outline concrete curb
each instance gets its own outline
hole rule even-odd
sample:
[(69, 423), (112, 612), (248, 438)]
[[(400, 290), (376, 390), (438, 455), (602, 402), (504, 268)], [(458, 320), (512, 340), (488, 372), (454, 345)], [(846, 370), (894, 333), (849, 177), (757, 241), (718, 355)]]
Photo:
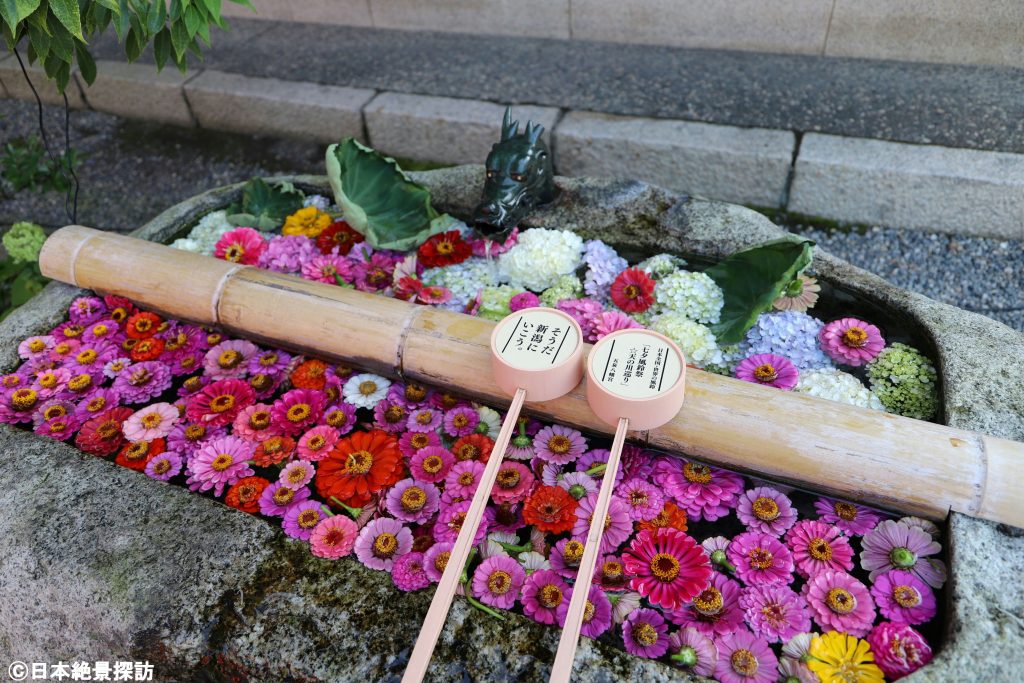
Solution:
[[(557, 107), (516, 106), (514, 113), (523, 126), (529, 118), (544, 125), (553, 143), (554, 168), (561, 174), (636, 178), (681, 192), (852, 224), (884, 224), (906, 229), (1024, 240), (1024, 154), (953, 148), (807, 133), (799, 145), (794, 132), (667, 119), (613, 116), (597, 112), (569, 111), (562, 118)], [(351, 88), (203, 70), (187, 78), (169, 70), (154, 76), (152, 65), (103, 62), (96, 83), (82, 94), (76, 79), (68, 89), (72, 106), (91, 108), (123, 116), (212, 129), (331, 142), (348, 135), (369, 142), (389, 155), (452, 164), (482, 161), (499, 133), (503, 105), (492, 102)], [(11, 98), (32, 99), (13, 57), (0, 61), (0, 83)], [(39, 92), (46, 103), (62, 104), (51, 84)]]

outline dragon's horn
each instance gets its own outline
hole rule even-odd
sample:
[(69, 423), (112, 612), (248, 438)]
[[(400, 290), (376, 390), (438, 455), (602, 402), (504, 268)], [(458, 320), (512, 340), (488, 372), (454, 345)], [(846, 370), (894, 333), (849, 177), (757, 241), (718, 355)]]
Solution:
[(502, 127), (501, 139), (506, 140), (510, 139), (518, 133), (518, 121), (512, 121), (511, 106), (507, 106), (504, 115)]
[(544, 127), (531, 121), (528, 121), (525, 134), (531, 145), (535, 145), (539, 139), (544, 130)]

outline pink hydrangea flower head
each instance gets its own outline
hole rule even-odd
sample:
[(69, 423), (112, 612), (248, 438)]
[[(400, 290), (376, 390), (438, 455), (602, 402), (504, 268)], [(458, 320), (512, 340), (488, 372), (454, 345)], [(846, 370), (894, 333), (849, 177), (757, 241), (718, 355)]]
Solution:
[(742, 592), (741, 584), (722, 573), (716, 572), (711, 576), (710, 584), (690, 601), (679, 608), (668, 613), (669, 618), (680, 627), (692, 627), (709, 638), (731, 633), (744, 627), (745, 614), (739, 603)]
[(411, 551), (413, 542), (411, 531), (399, 521), (391, 518), (380, 517), (367, 523), (360, 531), (355, 543), (355, 553), (360, 562), (371, 569), (390, 571), (395, 558)]
[(815, 509), (822, 521), (834, 525), (849, 536), (861, 536), (875, 527), (882, 518), (881, 514), (869, 508), (842, 501), (830, 499), (822, 497), (815, 502)]
[(862, 366), (876, 358), (885, 346), (885, 340), (877, 326), (854, 318), (847, 317), (833, 321), (823, 326), (819, 333), (819, 342), (823, 351), (837, 363), (852, 366)]
[(784, 544), (773, 536), (753, 531), (738, 534), (731, 542), (727, 550), (728, 561), (736, 567), (736, 574), (745, 584), (750, 585), (787, 584), (791, 582), (794, 565), (792, 554)]
[(398, 519), (407, 522), (419, 524), (424, 524), (438, 511), (440, 503), (440, 493), (435, 485), (428, 483), (408, 478), (398, 482), (388, 490), (385, 499), (385, 504), (388, 512)]
[(803, 588), (803, 593), (811, 608), (814, 620), (824, 631), (840, 631), (861, 638), (867, 635), (875, 619), (875, 605), (870, 593), (866, 586), (852, 576), (843, 572), (829, 570), (809, 578)]
[(912, 625), (926, 623), (934, 617), (937, 611), (936, 598), (931, 587), (916, 575), (908, 571), (896, 569), (883, 573), (876, 578), (870, 590), (882, 616), (893, 621)]
[(586, 441), (578, 430), (558, 425), (553, 425), (542, 429), (534, 437), (533, 444), (537, 457), (556, 464), (564, 465), (574, 461), (586, 451)]
[(863, 549), (860, 556), (862, 567), (869, 572), (872, 581), (885, 572), (895, 569), (900, 569), (913, 573), (934, 588), (940, 588), (946, 580), (946, 566), (941, 560), (930, 557), (940, 552), (941, 547), (928, 533), (917, 527), (912, 527), (901, 521), (884, 520), (863, 536), (862, 543)]
[(309, 538), (312, 555), (327, 559), (339, 559), (350, 554), (353, 549), (358, 532), (358, 528), (354, 521), (343, 515), (336, 515), (323, 518), (313, 531)]
[(716, 665), (715, 678), (722, 683), (774, 683), (777, 679), (778, 659), (765, 640), (744, 629), (720, 637), (716, 642), (719, 657)]
[(756, 354), (741, 361), (735, 371), (735, 377), (744, 381), (785, 390), (789, 390), (796, 386), (798, 379), (798, 371), (795, 365), (785, 357), (773, 354)]
[(226, 233), (216, 242), (214, 252), (216, 258), (246, 265), (256, 265), (259, 261), (260, 257), (267, 247), (267, 243), (259, 232), (250, 227), (241, 227)]
[(926, 640), (911, 626), (904, 624), (883, 622), (874, 628), (866, 637), (874, 656), (875, 662), (889, 679), (894, 680), (907, 676), (930, 662), (932, 658), (932, 650)]
[(848, 572), (854, 567), (853, 551), (847, 538), (838, 528), (819, 520), (800, 520), (786, 533), (785, 540), (792, 551), (797, 573), (806, 578), (828, 570), (834, 570)]
[(745, 613), (747, 623), (754, 633), (772, 642), (785, 642), (797, 634), (809, 631), (811, 627), (811, 617), (805, 600), (790, 588), (783, 585), (769, 585), (765, 586), (752, 586), (745, 588), (739, 602)]
[(514, 559), (504, 555), (496, 555), (486, 559), (479, 565), (474, 573), (472, 581), (472, 592), (482, 603), (502, 609), (510, 609), (518, 599), (526, 578), (525, 569)]
[(757, 531), (775, 536), (779, 536), (795, 524), (797, 519), (797, 513), (788, 497), (772, 487), (762, 486), (744, 492), (738, 499), (737, 510), (737, 515), (740, 521), (752, 531)]
[(660, 612), (653, 609), (641, 608), (632, 612), (622, 624), (622, 635), (626, 650), (631, 654), (645, 658), (654, 659), (664, 655), (669, 648), (668, 625)]

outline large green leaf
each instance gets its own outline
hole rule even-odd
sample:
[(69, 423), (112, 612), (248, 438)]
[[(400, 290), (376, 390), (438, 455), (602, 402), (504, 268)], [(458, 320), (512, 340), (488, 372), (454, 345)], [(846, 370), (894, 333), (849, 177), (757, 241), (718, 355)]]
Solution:
[(720, 321), (712, 329), (721, 345), (739, 343), (762, 312), (769, 310), (773, 302), (796, 276), (811, 263), (814, 241), (793, 237), (776, 240), (733, 254), (705, 271), (723, 291), (724, 301)]
[(275, 230), (281, 227), (286, 217), (303, 207), (304, 194), (289, 183), (281, 183), (271, 186), (260, 178), (253, 178), (243, 187), (242, 202), (239, 212), (228, 216), (228, 221), (235, 225), (253, 227), (262, 230)]
[(22, 305), (41, 291), (45, 284), (45, 282), (33, 272), (31, 268), (24, 268), (14, 280), (11, 285), (11, 304), (15, 307)]
[(86, 43), (82, 31), (78, 0), (49, 0), (49, 6), (51, 11), (65, 28), (75, 37)]
[(429, 190), (410, 179), (393, 159), (386, 157), (348, 137), (340, 143), (329, 146), (326, 156), (327, 174), (333, 190), (336, 203), (342, 209), (346, 221), (351, 227), (365, 236), (367, 242), (375, 248), (406, 250), (416, 248), (431, 235), (443, 231), (451, 225), (452, 219), (438, 214), (431, 206)]
[(13, 33), (18, 25), (36, 10), (40, 5), (41, 0), (0, 0), (0, 16)]

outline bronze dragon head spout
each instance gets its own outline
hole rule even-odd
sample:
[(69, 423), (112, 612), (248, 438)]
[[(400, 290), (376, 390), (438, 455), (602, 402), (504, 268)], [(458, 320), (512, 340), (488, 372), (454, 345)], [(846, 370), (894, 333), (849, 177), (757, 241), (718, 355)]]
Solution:
[(500, 140), (493, 146), (485, 162), (486, 176), (482, 197), (474, 212), (473, 219), (476, 229), (487, 237), (502, 238), (509, 232), (538, 205), (551, 201), (555, 195), (552, 161), (550, 151), (542, 136), (544, 127), (529, 121), (523, 134), (518, 131), (518, 121), (512, 121), (510, 106), (505, 112)]

